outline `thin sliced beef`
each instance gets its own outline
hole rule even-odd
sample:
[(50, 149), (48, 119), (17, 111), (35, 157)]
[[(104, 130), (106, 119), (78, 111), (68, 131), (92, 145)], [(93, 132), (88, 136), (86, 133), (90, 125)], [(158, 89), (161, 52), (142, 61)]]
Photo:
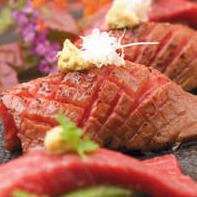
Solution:
[(151, 9), (150, 15), (149, 17), (151, 21), (164, 22), (173, 22), (186, 24), (194, 28), (197, 28), (197, 2), (194, 0), (159, 0), (157, 3), (153, 4), (152, 8)]
[(81, 72), (72, 72), (65, 74), (58, 73), (26, 83), (17, 86), (1, 93), (0, 108), (0, 114), (3, 120), (5, 129), (5, 144), (8, 149), (14, 149), (16, 144), (16, 139), (20, 140), (24, 151), (37, 148), (42, 147), (44, 138), (46, 131), (57, 124), (53, 117), (59, 113), (63, 113), (76, 123), (80, 127), (93, 139), (103, 146), (115, 149), (128, 150), (155, 150), (168, 148), (174, 145), (197, 137), (197, 98), (185, 92), (177, 85), (156, 70), (137, 64), (126, 62), (126, 65), (119, 67), (111, 65), (98, 69), (93, 69)]
[[(149, 22), (168, 22), (177, 24), (181, 23), (182, 24), (187, 25), (193, 28), (197, 28), (197, 1), (195, 0), (156, 0), (156, 1), (151, 7), (149, 14)], [(107, 30), (106, 22), (105, 21), (105, 17), (107, 13), (111, 7), (111, 3), (109, 3), (101, 9), (97, 10), (97, 11), (94, 15), (85, 18), (86, 22), (84, 26), (85, 27), (83, 33), (86, 35), (91, 33), (94, 28), (98, 28), (103, 31)]]
[[(148, 23), (146, 24), (142, 24), (135, 28), (126, 30), (122, 43), (126, 44), (134, 42), (159, 42), (159, 45), (149, 45), (130, 47), (125, 49), (125, 59), (129, 60), (136, 63), (143, 64), (147, 66), (151, 66), (155, 68), (165, 74), (173, 80), (178, 83), (186, 90), (191, 90), (197, 87), (197, 66), (196, 62), (197, 54), (197, 32), (191, 29), (181, 25), (174, 25), (167, 23)], [(120, 38), (124, 34), (124, 30), (110, 30), (111, 34), (118, 38)]]
[(174, 156), (166, 156), (142, 162), (130, 157), (128, 157), (118, 153), (103, 149), (99, 149), (95, 153), (89, 154), (87, 158), (83, 159), (74, 154), (70, 154), (59, 156), (52, 156), (43, 151), (37, 151), (29, 153), (0, 167), (0, 196), (6, 197), (10, 197), (15, 190), (20, 189), (40, 195), (55, 196), (59, 195), (63, 193), (87, 187), (93, 187), (99, 185), (111, 185), (145, 192), (151, 196), (160, 197), (164, 196), (167, 197), (197, 197), (197, 183), (189, 177), (182, 174)]

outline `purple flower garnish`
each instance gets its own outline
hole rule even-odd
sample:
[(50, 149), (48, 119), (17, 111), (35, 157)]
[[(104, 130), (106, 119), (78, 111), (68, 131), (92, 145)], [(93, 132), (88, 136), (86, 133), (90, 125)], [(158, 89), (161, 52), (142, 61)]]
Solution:
[(39, 69), (41, 72), (46, 73), (53, 72), (57, 72), (57, 67), (55, 67), (55, 66), (57, 62), (57, 53), (60, 49), (60, 45), (57, 43), (53, 43), (49, 41), (47, 37), (48, 33), (47, 29), (44, 29), (40, 30), (37, 22), (38, 20), (39, 13), (38, 11), (33, 9), (31, 0), (27, 0), (25, 6), (19, 11), (14, 11), (13, 13), (13, 17), (15, 20), (20, 30), (20, 32), (22, 36), (23, 41), (29, 45), (30, 51), (33, 56), (38, 56), (40, 60)]
[(28, 22), (28, 17), (23, 13), (19, 11), (14, 11), (12, 15), (15, 20), (16, 20), (17, 24), (19, 27), (23, 27), (28, 24), (29, 20)]
[(23, 13), (27, 14), (31, 14), (35, 11), (34, 10), (32, 6), (32, 1), (27, 1), (22, 11)]

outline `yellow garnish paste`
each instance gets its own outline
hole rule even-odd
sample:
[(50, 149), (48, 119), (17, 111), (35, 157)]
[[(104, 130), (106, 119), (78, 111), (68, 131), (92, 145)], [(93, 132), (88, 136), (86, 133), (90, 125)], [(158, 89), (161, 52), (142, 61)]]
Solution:
[(91, 64), (89, 62), (85, 61), (81, 53), (81, 50), (76, 47), (70, 40), (66, 39), (64, 43), (63, 49), (58, 54), (58, 67), (61, 72), (77, 71), (82, 70), (89, 68)]
[(66, 143), (65, 144), (65, 140), (62, 138), (61, 134), (63, 131), (63, 127), (61, 126), (57, 126), (48, 131), (45, 137), (44, 144), (48, 152), (52, 154), (59, 154), (71, 151), (73, 150), (73, 148), (72, 144)]
[(139, 24), (148, 20), (148, 14), (152, 1), (150, 0), (115, 0), (111, 8), (107, 14), (106, 17), (106, 22), (107, 26), (111, 29), (115, 29), (126, 28), (126, 27), (131, 28)]

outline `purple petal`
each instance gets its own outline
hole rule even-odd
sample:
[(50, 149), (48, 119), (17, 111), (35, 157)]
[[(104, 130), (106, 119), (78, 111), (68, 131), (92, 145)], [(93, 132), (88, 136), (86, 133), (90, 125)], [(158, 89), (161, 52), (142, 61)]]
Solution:
[(21, 31), (24, 41), (29, 43), (30, 42), (34, 42), (35, 36), (36, 38), (36, 33), (33, 25), (31, 24), (26, 25), (22, 30), (21, 28), (22, 32)]
[(15, 12), (14, 11), (12, 15), (13, 17), (16, 21), (19, 26), (23, 26), (27, 25), (29, 21), (28, 22), (28, 17), (24, 14), (20, 12), (16, 11)]
[(23, 35), (23, 40), (28, 43), (32, 43), (34, 41), (35, 37), (35, 32), (29, 32), (25, 33), (25, 32), (21, 35)]
[(40, 31), (36, 38), (36, 40), (35, 40), (37, 44), (43, 42), (45, 42), (47, 39), (47, 33), (49, 33), (45, 30), (41, 30), (43, 31)]
[(50, 73), (57, 73), (58, 71), (58, 67), (56, 66), (52, 66), (50, 69)]
[(27, 1), (25, 5), (22, 10), (23, 13), (28, 14), (32, 14), (34, 10), (33, 9), (32, 5), (32, 1)]
[(49, 66), (45, 61), (45, 59), (43, 62), (43, 59), (40, 63), (39, 68), (40, 71), (44, 73), (48, 73), (50, 69), (49, 70)]
[(45, 42), (36, 43), (36, 45), (35, 49), (38, 55), (43, 56), (47, 55), (50, 49), (50, 45), (49, 41), (45, 41)]

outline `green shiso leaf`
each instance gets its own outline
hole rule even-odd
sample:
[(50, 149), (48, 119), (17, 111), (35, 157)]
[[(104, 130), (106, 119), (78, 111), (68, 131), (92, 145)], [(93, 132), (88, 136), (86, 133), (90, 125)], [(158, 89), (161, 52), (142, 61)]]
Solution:
[[(14, 192), (12, 196), (15, 197), (40, 197), (42, 196), (38, 196), (27, 192), (20, 190), (18, 190)], [(44, 196), (43, 195), (43, 197), (44, 197)], [(46, 197), (46, 196), (45, 195), (45, 197)]]
[(79, 149), (77, 150), (81, 157), (84, 157), (86, 152), (93, 152), (97, 150), (98, 146), (95, 142), (92, 141), (87, 137), (79, 141), (79, 146), (77, 148)]
[[(81, 189), (70, 193), (66, 193), (57, 197), (150, 197), (150, 196), (143, 193), (141, 193), (131, 190), (122, 188), (115, 186), (96, 186), (94, 187)], [(18, 190), (14, 192), (12, 197), (48, 197), (46, 196), (40, 196), (26, 192), (21, 190)]]
[(88, 137), (87, 136), (83, 136), (83, 130), (79, 128), (72, 122), (62, 114), (60, 114), (56, 116), (56, 119), (59, 123), (61, 127), (62, 125), (63, 130), (61, 134), (62, 139), (66, 142), (64, 143), (68, 143), (72, 145), (73, 151), (77, 152), (80, 156), (84, 157), (86, 152), (94, 152), (99, 146)]
[(75, 192), (69, 193), (71, 194), (66, 194), (60, 197), (134, 197), (133, 194), (133, 192), (129, 190), (116, 187), (108, 186), (99, 186), (97, 187), (96, 187), (84, 189), (79, 190)]

